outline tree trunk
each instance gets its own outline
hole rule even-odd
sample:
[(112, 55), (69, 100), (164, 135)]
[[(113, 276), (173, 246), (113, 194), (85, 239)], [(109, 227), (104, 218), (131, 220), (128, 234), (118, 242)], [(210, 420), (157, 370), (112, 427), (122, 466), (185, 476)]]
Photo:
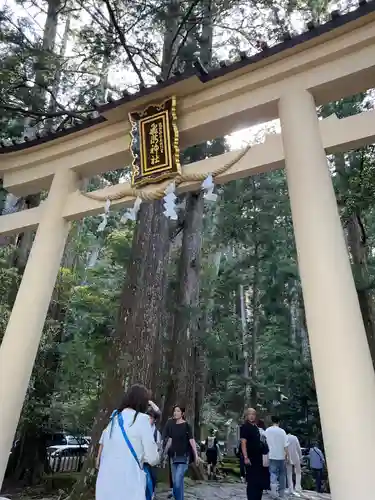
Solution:
[(48, 5), (46, 21), (44, 27), (42, 47), (42, 51), (38, 60), (37, 70), (35, 74), (35, 83), (33, 101), (32, 107), (39, 110), (44, 108), (46, 101), (47, 93), (47, 89), (50, 85), (53, 89), (53, 76), (55, 73), (55, 66), (54, 61), (51, 61), (55, 48), (58, 24), (58, 17), (61, 6), (62, 0), (48, 0)]
[[(358, 297), (365, 328), (370, 351), (374, 367), (375, 369), (375, 324), (374, 307), (372, 291), (369, 286), (370, 278), (368, 268), (368, 252), (366, 232), (361, 218), (361, 214), (358, 208), (350, 214), (346, 222), (346, 236), (347, 244), (351, 259), (353, 275), (354, 275)], [(346, 189), (347, 168), (350, 170), (352, 166), (346, 167), (345, 157), (342, 153), (335, 156), (335, 166), (336, 170), (340, 175), (342, 189)]]
[(298, 319), (297, 326), (298, 324), (297, 330), (299, 337), (301, 348), (301, 357), (304, 362), (310, 361), (311, 357), (307, 326), (305, 310), (303, 297), (301, 288), (299, 286), (298, 302), (299, 306), (298, 307)]
[[(202, 344), (204, 343), (201, 342), (194, 348), (194, 363), (196, 370), (194, 412), (194, 431), (195, 439), (199, 442), (203, 438), (201, 424), (201, 410), (203, 405), (206, 392), (207, 378), (208, 369), (206, 353)], [(208, 328), (200, 330), (201, 335), (205, 334)]]
[[(122, 294), (118, 324), (115, 335), (116, 339), (111, 341), (109, 347), (108, 364), (104, 378), (104, 384), (102, 396), (91, 434), (92, 441), (84, 467), (71, 495), (74, 500), (83, 498), (85, 493), (91, 496), (88, 486), (92, 484), (94, 473), (94, 457), (99, 437), (107, 422), (111, 410), (116, 407), (124, 388), (135, 382), (142, 383), (148, 387), (158, 388), (160, 381), (155, 380), (155, 373), (160, 373), (160, 354), (157, 343), (165, 327), (163, 323), (165, 315), (166, 280), (167, 265), (169, 258), (169, 224), (163, 213), (162, 201), (141, 205), (137, 224), (134, 234), (130, 261)], [(167, 6), (163, 54), (161, 69), (162, 76), (166, 79), (174, 56), (174, 38), (178, 28), (179, 0), (170, 0)]]
[(252, 326), (251, 331), (251, 355), (250, 359), (251, 371), (251, 396), (250, 401), (253, 408), (257, 408), (258, 398), (257, 366), (257, 358), (259, 326), (260, 323), (259, 318), (260, 314), (259, 307), (259, 289), (258, 278), (259, 274), (258, 265), (258, 261), (259, 257), (258, 252), (259, 245), (256, 243), (254, 251), (254, 268), (252, 288), (251, 301), (252, 317), (251, 322)]
[(162, 61), (163, 61), (161, 75), (163, 79), (168, 79), (169, 75), (173, 70), (176, 64), (176, 61), (173, 62), (175, 55), (176, 34), (178, 29), (180, 12), (180, 0), (169, 0), (167, 7), (165, 26)]
[(150, 387), (153, 375), (155, 345), (159, 332), (163, 326), (164, 308), (165, 304), (166, 266), (169, 256), (168, 219), (164, 216), (162, 201), (141, 205), (139, 222), (133, 239), (132, 258), (128, 272), (128, 278), (122, 296), (119, 323), (117, 334), (122, 339), (124, 351), (127, 355), (127, 383), (133, 383), (141, 379), (142, 383)]
[(135, 383), (140, 383), (150, 388), (153, 384), (155, 366), (154, 359), (156, 344), (159, 338), (159, 333), (163, 328), (163, 322), (165, 303), (166, 271), (169, 254), (168, 221), (163, 213), (162, 201), (141, 205), (137, 225), (133, 235), (132, 253), (122, 293), (118, 323), (114, 337), (109, 342), (104, 383), (97, 413), (91, 433), (92, 441), (81, 475), (74, 488), (71, 498), (80, 499), (93, 494), (87, 487), (93, 484), (94, 474), (94, 460), (99, 438), (109, 419), (110, 413), (119, 405), (123, 390)]
[[(69, 38), (70, 33), (71, 15), (69, 14), (65, 22), (65, 26), (61, 44), (58, 65), (56, 72), (53, 78), (52, 91), (52, 95), (50, 99), (48, 107), (48, 113), (52, 114), (56, 112), (57, 108), (57, 104), (55, 99), (52, 96), (54, 96), (57, 98), (59, 91), (61, 83), (63, 64)], [(45, 123), (44, 129), (48, 132), (54, 129), (54, 118), (48, 118)], [(52, 19), (57, 19), (57, 11), (55, 11), (56, 6), (51, 6), (52, 14), (51, 25), (52, 23)], [(55, 33), (52, 25), (48, 35), (56, 37), (56, 30)], [(54, 42), (52, 45), (50, 38), (47, 43), (54, 47)], [(58, 9), (59, 7), (60, 0), (57, 4)]]
[(242, 351), (244, 367), (243, 366), (244, 388), (244, 409), (246, 409), (249, 405), (251, 397), (250, 374), (249, 373), (249, 353), (248, 330), (247, 320), (245, 299), (244, 286), (241, 284), (239, 288), (240, 314), (241, 319), (242, 335)]
[(171, 414), (174, 403), (187, 407), (187, 417), (193, 424), (195, 413), (195, 373), (194, 350), (196, 345), (195, 336), (197, 331), (198, 319), (197, 309), (199, 298), (199, 281), (201, 250), (201, 236), (203, 224), (203, 214), (204, 202), (203, 195), (200, 191), (189, 196), (187, 200), (182, 247), (178, 268), (176, 299), (176, 308), (174, 318), (173, 330), (171, 338), (171, 364), (169, 374), (170, 378), (167, 389), (164, 411), (164, 418)]
[(367, 240), (363, 223), (359, 214), (352, 214), (349, 218), (346, 228), (347, 232), (347, 243), (352, 259), (353, 274), (355, 278), (358, 297), (370, 350), (375, 369), (375, 329), (374, 302), (372, 290), (369, 286), (368, 255)]
[[(179, 404), (185, 406), (187, 419), (191, 422), (193, 427), (200, 421), (200, 411), (204, 395), (204, 389), (200, 390), (199, 386), (205, 378), (205, 355), (202, 351), (203, 347), (198, 340), (198, 317), (200, 268), (201, 238), (201, 233), (203, 226), (203, 217), (204, 201), (202, 193), (187, 194), (183, 239), (178, 269), (178, 290), (176, 296), (176, 309), (173, 323), (172, 346), (169, 358), (170, 362), (169, 374), (170, 378), (167, 389), (164, 414), (164, 421), (171, 412), (174, 404)], [(200, 56), (203, 64), (207, 65), (211, 64), (213, 31), (212, 20), (213, 16), (212, 7), (214, 2), (210, 0), (203, 0), (202, 33), (200, 40)], [(188, 152), (190, 161), (195, 161), (205, 158), (207, 154), (207, 145), (203, 144), (192, 148)], [(186, 64), (191, 65), (195, 51), (195, 38), (191, 37), (186, 44), (191, 44), (191, 50), (185, 52)], [(191, 28), (190, 35), (197, 30), (196, 21), (191, 19), (195, 26)]]

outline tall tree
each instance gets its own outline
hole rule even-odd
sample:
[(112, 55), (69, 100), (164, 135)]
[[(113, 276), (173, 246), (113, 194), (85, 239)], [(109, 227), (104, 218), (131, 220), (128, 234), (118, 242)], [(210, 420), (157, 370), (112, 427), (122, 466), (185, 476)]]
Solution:
[[(347, 154), (336, 154), (333, 158), (336, 191), (341, 213), (348, 249), (351, 259), (353, 273), (355, 280), (358, 297), (373, 363), (375, 368), (375, 310), (373, 286), (373, 279), (370, 272), (371, 252), (372, 248), (368, 240), (366, 215), (372, 207), (372, 199), (375, 187), (371, 179), (374, 164), (373, 147), (358, 151), (354, 151)], [(356, 114), (366, 108), (366, 94), (361, 94), (324, 106), (321, 111), (323, 117), (333, 114), (340, 118)]]

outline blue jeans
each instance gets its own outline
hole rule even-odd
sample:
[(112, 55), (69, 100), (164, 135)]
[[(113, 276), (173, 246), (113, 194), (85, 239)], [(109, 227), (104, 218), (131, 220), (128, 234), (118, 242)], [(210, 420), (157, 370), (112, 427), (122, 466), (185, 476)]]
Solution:
[(316, 490), (318, 493), (322, 493), (322, 487), (323, 473), (323, 469), (312, 469), (316, 485)]
[(275, 492), (278, 484), (279, 488), (279, 494), (282, 499), (284, 497), (284, 493), (286, 486), (286, 465), (285, 460), (276, 460), (270, 459), (269, 462), (270, 477), (271, 487), (271, 491)]
[(174, 500), (184, 500), (184, 476), (188, 468), (188, 463), (172, 463), (172, 470), (173, 490)]

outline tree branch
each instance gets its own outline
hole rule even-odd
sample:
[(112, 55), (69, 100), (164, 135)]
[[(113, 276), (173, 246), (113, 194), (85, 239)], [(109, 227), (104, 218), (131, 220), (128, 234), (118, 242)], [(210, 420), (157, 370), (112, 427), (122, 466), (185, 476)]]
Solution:
[(47, 118), (54, 118), (58, 117), (67, 116), (71, 118), (75, 118), (83, 121), (84, 117), (83, 114), (89, 113), (94, 111), (94, 109), (88, 110), (84, 110), (80, 113), (76, 113), (65, 109), (51, 113), (46, 112), (42, 111), (36, 111), (28, 109), (25, 109), (19, 106), (13, 106), (5, 104), (0, 102), (0, 109), (13, 112), (18, 113), (24, 116), (29, 116)]
[[(195, 7), (200, 1), (201, 0), (194, 0), (185, 14), (182, 19), (171, 42), (171, 46), (172, 48), (184, 25), (185, 25), (189, 18), (192, 12)], [(169, 76), (172, 70), (173, 66), (174, 63), (177, 57), (177, 55), (175, 55), (169, 67), (167, 74), (167, 78), (169, 78)], [(183, 44), (184, 43), (185, 43), (187, 36), (187, 34), (184, 38)], [(179, 51), (181, 47), (181, 43), (178, 50)], [(189, 29), (188, 33), (191, 31)]]
[(121, 43), (134, 70), (138, 77), (139, 81), (141, 85), (146, 85), (143, 78), (141, 72), (134, 61), (133, 57), (130, 51), (125, 37), (122, 30), (118, 24), (116, 18), (115, 13), (110, 4), (110, 0), (103, 0), (106, 6), (111, 20), (114, 27), (117, 33)]
[(190, 33), (195, 27), (196, 26), (193, 26), (187, 30), (176, 51), (176, 52), (173, 57), (167, 74), (167, 79), (168, 79), (173, 68), (175, 62), (179, 55), (180, 51), (183, 47)]

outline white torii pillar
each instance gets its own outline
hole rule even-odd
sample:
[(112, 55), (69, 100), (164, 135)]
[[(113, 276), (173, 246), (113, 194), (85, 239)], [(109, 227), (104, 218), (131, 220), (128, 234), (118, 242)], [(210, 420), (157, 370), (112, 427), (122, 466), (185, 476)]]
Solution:
[[(353, 278), (333, 187), (320, 134), (315, 102), (311, 94), (307, 90), (291, 88), (279, 101), (279, 114), (281, 122), (288, 185), (311, 350), (312, 359), (328, 465), (332, 500), (369, 500), (374, 497), (374, 487), (372, 482), (375, 441), (375, 376)], [(356, 422), (354, 415), (360, 416), (360, 423)]]
[(70, 223), (63, 219), (62, 214), (68, 195), (77, 189), (76, 174), (70, 170), (65, 170), (55, 174), (47, 199), (44, 203), (41, 218), (35, 238), (0, 349), (0, 486), (2, 483), (9, 456), (32, 371), (50, 301), (70, 227)]

